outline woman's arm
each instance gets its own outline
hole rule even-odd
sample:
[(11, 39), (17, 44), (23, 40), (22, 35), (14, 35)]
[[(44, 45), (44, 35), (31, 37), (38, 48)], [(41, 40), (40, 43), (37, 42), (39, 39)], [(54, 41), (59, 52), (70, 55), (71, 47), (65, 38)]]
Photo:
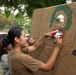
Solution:
[(40, 66), (39, 70), (48, 71), (50, 71), (54, 65), (55, 61), (60, 50), (62, 46), (62, 39), (58, 39), (58, 43), (56, 47), (55, 47), (53, 52), (50, 58), (45, 65), (44, 63)]
[(31, 46), (29, 46), (29, 53), (30, 53), (36, 50), (44, 43), (47, 38), (52, 36), (52, 32), (48, 32), (50, 33), (47, 33), (42, 37), (34, 44)]

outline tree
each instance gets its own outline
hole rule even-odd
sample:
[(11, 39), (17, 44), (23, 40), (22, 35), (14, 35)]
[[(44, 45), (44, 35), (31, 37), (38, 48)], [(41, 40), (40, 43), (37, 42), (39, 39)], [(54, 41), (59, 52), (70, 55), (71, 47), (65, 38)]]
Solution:
[[(5, 12), (4, 15), (6, 15), (2, 18), (1, 16), (0, 18), (5, 19), (7, 20), (4, 20), (6, 22), (2, 22), (3, 20), (1, 20), (0, 28), (4, 27), (2, 28), (8, 28), (8, 27), (13, 25), (14, 22), (16, 24), (14, 25), (21, 26), (26, 29), (30, 31), (30, 28), (32, 15), (34, 10), (38, 8), (43, 8), (51, 6), (61, 4), (63, 4), (67, 1), (65, 0), (0, 0), (0, 6), (5, 8)], [(2, 11), (0, 9), (0, 15)], [(76, 0), (72, 0), (75, 1), (76, 1)], [(12, 18), (11, 16), (12, 14)], [(28, 21), (29, 19), (30, 21)]]
[[(19, 12), (17, 15), (17, 16), (21, 16), (25, 14), (26, 11), (27, 15), (27, 16), (31, 18), (33, 13), (34, 9), (41, 8), (43, 8), (51, 6), (65, 3), (66, 0), (5, 0), (7, 1), (3, 0), (0, 0), (0, 6), (4, 6), (5, 8), (5, 13), (8, 18), (9, 14), (11, 14), (11, 10), (13, 14), (17, 9)], [(73, 0), (75, 1), (76, 1), (76, 0)]]
[(29, 17), (24, 18), (20, 17), (19, 18), (15, 18), (15, 16), (11, 15), (7, 18), (5, 15), (0, 14), (0, 31), (7, 31), (13, 26), (17, 26), (23, 28), (25, 29), (23, 30), (27, 30), (26, 33), (30, 33), (31, 20), (32, 19), (27, 18)]

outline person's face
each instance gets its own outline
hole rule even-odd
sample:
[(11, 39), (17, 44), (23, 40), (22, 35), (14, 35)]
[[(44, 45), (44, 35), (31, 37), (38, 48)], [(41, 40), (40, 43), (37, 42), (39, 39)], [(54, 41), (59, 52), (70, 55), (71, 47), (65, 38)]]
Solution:
[(19, 42), (22, 48), (26, 47), (28, 38), (27, 37), (24, 31), (24, 29), (21, 33), (20, 40), (20, 42)]

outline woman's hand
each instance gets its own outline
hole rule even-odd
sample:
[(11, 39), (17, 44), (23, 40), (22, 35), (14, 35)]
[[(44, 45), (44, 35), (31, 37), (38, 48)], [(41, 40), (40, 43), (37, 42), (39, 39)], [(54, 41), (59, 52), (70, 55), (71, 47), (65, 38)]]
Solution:
[(48, 37), (52, 37), (53, 35), (53, 31), (47, 33), (43, 36)]
[(62, 38), (57, 38), (57, 48), (61, 49), (60, 48), (62, 47), (63, 43), (62, 42)]

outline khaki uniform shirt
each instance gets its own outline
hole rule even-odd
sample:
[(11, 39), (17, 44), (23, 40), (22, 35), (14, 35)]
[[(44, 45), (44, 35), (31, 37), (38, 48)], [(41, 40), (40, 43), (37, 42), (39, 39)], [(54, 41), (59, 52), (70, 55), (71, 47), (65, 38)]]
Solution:
[(8, 57), (8, 61), (10, 73), (10, 75), (32, 75), (32, 73), (37, 71), (41, 65), (42, 63), (42, 62), (37, 60), (33, 58), (27, 54), (25, 54), (22, 52), (15, 51), (11, 51), (10, 53), (9, 51)]

